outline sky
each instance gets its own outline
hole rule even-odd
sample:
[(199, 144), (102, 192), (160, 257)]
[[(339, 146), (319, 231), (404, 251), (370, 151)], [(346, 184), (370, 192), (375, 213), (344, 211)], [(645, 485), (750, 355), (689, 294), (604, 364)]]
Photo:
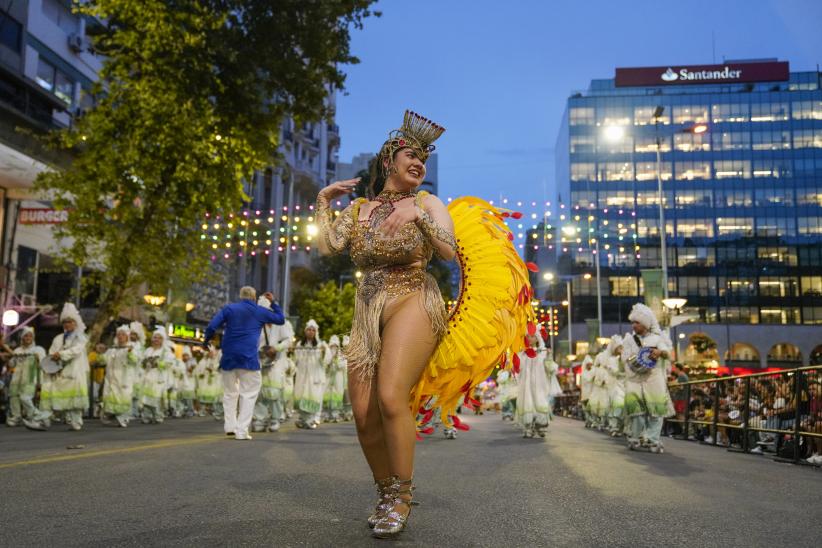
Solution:
[(382, 0), (376, 6), (383, 17), (366, 19), (364, 30), (352, 30), (351, 50), (361, 63), (341, 68), (347, 74), (346, 89), (337, 96), (337, 120), (341, 133), (340, 161), (348, 161), (361, 152), (377, 152), (390, 130), (400, 126), (404, 109), (412, 109), (448, 128), (438, 142), (440, 197), (472, 195), (490, 200), (555, 201), (554, 147), (568, 96), (586, 89), (593, 78), (613, 78), (615, 67), (630, 67), (720, 63), (725, 59), (776, 58), (790, 62), (791, 71), (815, 70), (822, 60), (822, 0), (610, 0), (561, 1), (557, 0)]

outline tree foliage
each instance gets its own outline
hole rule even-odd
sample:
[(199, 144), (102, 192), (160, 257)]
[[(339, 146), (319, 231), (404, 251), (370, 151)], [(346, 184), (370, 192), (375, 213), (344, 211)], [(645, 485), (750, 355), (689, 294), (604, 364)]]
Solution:
[(299, 1), (295, 0), (91, 0), (76, 9), (103, 22), (93, 33), (93, 49), (105, 57), (104, 65), (94, 91), (97, 104), (71, 127), (48, 137), (53, 147), (72, 152), (75, 160), (65, 171), (42, 173), (35, 186), (53, 199), (57, 208), (71, 210), (68, 222), (58, 228), (56, 236), (63, 239), (63, 257), (75, 264), (98, 269), (101, 292), (98, 313), (91, 330), (92, 342), (143, 285), (162, 295), (169, 286), (188, 285), (206, 274), (210, 242), (200, 239), (200, 225), (206, 212), (237, 210), (245, 199), (243, 184), (255, 171), (273, 163), (281, 124), (286, 113), (305, 120), (320, 120), (326, 113), (326, 98), (330, 88), (343, 88), (344, 75), (337, 66), (356, 62), (349, 49), (349, 29), (362, 27), (372, 0)]
[(317, 287), (308, 287), (300, 296), (299, 300), (295, 299), (295, 306), (303, 326), (308, 320), (313, 319), (319, 324), (322, 338), (326, 340), (333, 334), (342, 335), (349, 334), (352, 326), (356, 288), (352, 283), (344, 283), (341, 287), (333, 281), (328, 281)]

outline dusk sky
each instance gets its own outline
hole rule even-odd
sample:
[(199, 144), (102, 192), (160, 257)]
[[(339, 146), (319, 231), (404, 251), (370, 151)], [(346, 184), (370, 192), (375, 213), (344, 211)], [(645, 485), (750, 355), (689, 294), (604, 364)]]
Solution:
[(352, 32), (352, 50), (362, 63), (344, 68), (347, 73), (347, 94), (338, 96), (337, 121), (341, 129), (340, 160), (347, 161), (360, 152), (376, 152), (390, 130), (399, 126), (404, 109), (411, 108), (448, 128), (438, 143), (441, 198), (467, 194), (498, 200), (501, 188), (513, 200), (555, 200), (554, 147), (567, 96), (587, 88), (591, 78), (612, 78), (616, 67), (722, 63), (723, 59), (776, 58), (790, 62), (791, 71), (815, 70), (822, 60), (822, 0), (746, 0), (634, 1), (440, 0), (382, 0), (377, 6), (384, 16), (367, 20), (364, 30)]

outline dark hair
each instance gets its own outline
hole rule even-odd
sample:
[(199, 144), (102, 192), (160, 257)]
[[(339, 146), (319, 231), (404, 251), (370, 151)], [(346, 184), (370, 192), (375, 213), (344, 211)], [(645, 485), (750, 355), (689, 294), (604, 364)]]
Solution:
[[(309, 341), (305, 333), (304, 329), (299, 341), (302, 346), (305, 346)], [(315, 335), (312, 341), (310, 341), (311, 345), (312, 346), (316, 347), (318, 344), (319, 338), (315, 329)]]
[(366, 198), (373, 200), (375, 196), (379, 195), (383, 190), (386, 181), (383, 175), (383, 172), (379, 154), (376, 154), (369, 163), (369, 182), (367, 187)]

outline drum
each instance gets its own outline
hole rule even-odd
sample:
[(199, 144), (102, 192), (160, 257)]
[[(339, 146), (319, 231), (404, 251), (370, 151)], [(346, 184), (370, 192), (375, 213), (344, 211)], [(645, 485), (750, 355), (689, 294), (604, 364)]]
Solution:
[(649, 372), (657, 365), (657, 361), (651, 357), (651, 354), (654, 349), (649, 347), (642, 347), (636, 356), (632, 357), (628, 360), (628, 364), (631, 370), (635, 373), (643, 374)]
[(63, 368), (64, 364), (60, 360), (55, 360), (50, 356), (44, 356), (40, 361), (40, 366), (43, 371), (48, 374), (54, 374), (59, 372)]

